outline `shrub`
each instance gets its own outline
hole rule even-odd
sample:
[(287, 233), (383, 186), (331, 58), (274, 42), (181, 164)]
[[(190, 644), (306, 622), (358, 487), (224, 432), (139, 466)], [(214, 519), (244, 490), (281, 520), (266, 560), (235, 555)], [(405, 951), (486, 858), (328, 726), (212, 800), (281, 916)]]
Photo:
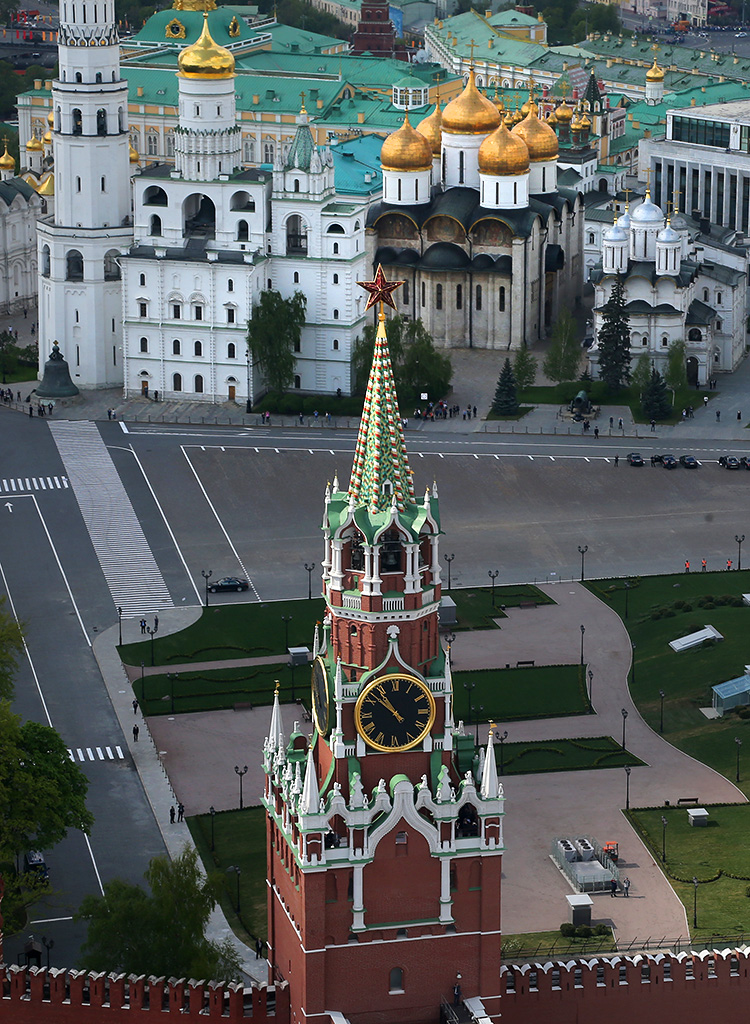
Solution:
[(579, 925), (575, 930), (575, 934), (577, 938), (586, 939), (591, 938), (593, 933), (591, 927), (587, 925)]
[(606, 924), (600, 923), (594, 927), (593, 931), (595, 935), (600, 936), (605, 936), (610, 933), (610, 929)]
[(745, 891), (745, 896), (748, 898), (750, 898), (750, 886), (746, 886)]
[(576, 929), (574, 925), (570, 922), (566, 922), (560, 925), (560, 932), (563, 937), (570, 938), (576, 935)]

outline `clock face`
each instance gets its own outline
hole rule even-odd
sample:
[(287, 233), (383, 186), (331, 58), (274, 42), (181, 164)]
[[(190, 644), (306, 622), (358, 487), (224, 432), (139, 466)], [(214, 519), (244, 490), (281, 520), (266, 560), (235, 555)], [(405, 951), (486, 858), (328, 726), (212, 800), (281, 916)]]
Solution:
[(360, 695), (355, 708), (355, 721), (357, 730), (368, 745), (379, 751), (403, 751), (418, 745), (430, 731), (435, 718), (435, 701), (428, 687), (415, 677), (405, 674), (383, 675), (369, 683)]
[(312, 708), (316, 726), (319, 733), (324, 736), (327, 734), (329, 725), (329, 708), (328, 679), (325, 661), (319, 656), (313, 661), (312, 676)]

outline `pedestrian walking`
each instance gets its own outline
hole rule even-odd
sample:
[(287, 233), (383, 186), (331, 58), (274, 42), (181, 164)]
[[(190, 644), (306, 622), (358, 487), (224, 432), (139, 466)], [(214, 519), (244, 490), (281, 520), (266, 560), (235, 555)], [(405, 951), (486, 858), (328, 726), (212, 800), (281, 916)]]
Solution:
[(29, 405), (29, 415), (32, 419), (33, 417), (33, 406)]
[(619, 455), (616, 454), (614, 458), (614, 464), (616, 468), (619, 464)]
[(690, 572), (690, 561), (686, 559), (685, 562), (685, 572), (688, 573)]
[(139, 707), (139, 703), (137, 698), (134, 698), (132, 702), (133, 710), (134, 714), (138, 714), (137, 713)]
[(261, 938), (257, 937), (255, 942), (256, 960), (260, 959), (262, 955), (263, 947), (263, 942)]
[(613, 427), (614, 421), (614, 418), (611, 416), (610, 416), (609, 421), (610, 431)]
[(707, 569), (707, 562), (705, 558), (704, 557), (701, 561), (701, 571), (706, 573)]
[(622, 418), (619, 418), (618, 425), (618, 429), (623, 430), (623, 422)]
[(145, 634), (146, 632), (146, 627), (147, 623), (145, 618), (142, 618), (140, 621), (141, 634)]
[(610, 884), (610, 894), (612, 898), (615, 898), (617, 894), (617, 881), (613, 878)]
[(703, 397), (704, 407), (708, 405), (709, 401), (708, 396), (703, 395), (705, 396)]
[(184, 804), (179, 801), (177, 811), (177, 818), (178, 822), (184, 822), (184, 810), (185, 812)]
[(653, 418), (650, 422), (650, 426), (651, 432), (655, 432), (655, 421)]
[(726, 568), (727, 571), (731, 571), (732, 567), (732, 559), (730, 558), (731, 559), (727, 559)]
[(53, 410), (53, 405), (50, 401), (50, 403), (48, 403), (48, 412), (51, 417)]
[(154, 631), (156, 632), (158, 629), (159, 624), (159, 620), (158, 615), (154, 615)]
[(139, 725), (135, 724), (132, 731), (133, 732), (133, 736), (134, 742), (138, 742), (139, 734)]
[(108, 419), (111, 420), (112, 418), (112, 409), (110, 408), (109, 407), (107, 411)]
[(629, 878), (625, 877), (623, 880), (623, 888), (625, 898), (629, 897), (629, 890), (631, 883)]
[(599, 435), (599, 430), (598, 426), (595, 426), (594, 431), (594, 435), (596, 440), (597, 439), (598, 441)]
[(169, 812), (170, 824), (174, 824), (175, 822), (175, 809), (173, 805), (172, 805)]
[(715, 417), (716, 415), (716, 421), (719, 422), (720, 422), (720, 414), (721, 416), (720, 410), (716, 410)]
[(454, 998), (453, 1005), (455, 1006), (459, 1006), (461, 1001), (462, 992), (460, 984), (456, 983), (453, 988), (453, 994)]

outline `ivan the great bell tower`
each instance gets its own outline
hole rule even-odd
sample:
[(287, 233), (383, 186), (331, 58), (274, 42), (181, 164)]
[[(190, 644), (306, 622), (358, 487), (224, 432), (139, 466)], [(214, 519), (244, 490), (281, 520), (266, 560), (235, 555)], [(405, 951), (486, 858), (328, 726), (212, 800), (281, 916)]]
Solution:
[(349, 486), (341, 491), (337, 479), (325, 492), (323, 590), (327, 608), (322, 630), (316, 632), (311, 696), (315, 729), (311, 744), (301, 734), (284, 741), (277, 696), (264, 752), (269, 900), (269, 959), (273, 981), (289, 983), (292, 1021), (324, 1021), (333, 1014), (359, 1024), (439, 1021), (441, 998), (451, 1001), (457, 984), (464, 999), (475, 999), (478, 1015), (498, 1016), (500, 979), (500, 898), (503, 801), (491, 736), (477, 763), (472, 742), (454, 725), (451, 670), (439, 638), (440, 573), (438, 492), (434, 485), (416, 500), (397, 401), (382, 309), (394, 288), (379, 268), (375, 280), (364, 285), (370, 293), (368, 307), (380, 303), (377, 338)]

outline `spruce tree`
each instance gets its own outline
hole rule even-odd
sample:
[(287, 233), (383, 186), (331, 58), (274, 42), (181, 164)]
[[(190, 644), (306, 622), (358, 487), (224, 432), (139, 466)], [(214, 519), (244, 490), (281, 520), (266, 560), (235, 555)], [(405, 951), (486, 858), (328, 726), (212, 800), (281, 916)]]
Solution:
[(651, 374), (651, 378), (642, 395), (642, 406), (644, 413), (649, 419), (660, 420), (667, 418), (670, 414), (671, 406), (666, 384), (660, 373), (654, 369)]
[(507, 357), (497, 383), (494, 399), (492, 405), (492, 410), (496, 415), (509, 416), (517, 414), (519, 407), (517, 395), (517, 387), (510, 361)]
[(625, 310), (624, 289), (622, 277), (618, 274), (609, 298), (602, 308), (602, 325), (598, 332), (599, 368), (599, 375), (610, 390), (618, 390), (630, 381), (630, 362), (629, 317)]

